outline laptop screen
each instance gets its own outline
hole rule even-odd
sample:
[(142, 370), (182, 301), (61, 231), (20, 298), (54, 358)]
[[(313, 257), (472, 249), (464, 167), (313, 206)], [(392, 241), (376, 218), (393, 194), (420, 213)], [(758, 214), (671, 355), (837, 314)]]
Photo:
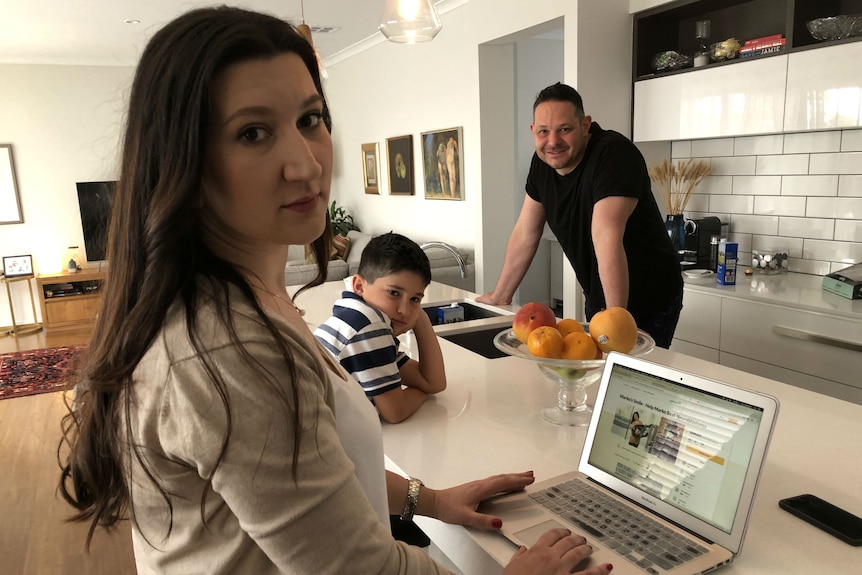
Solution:
[(704, 391), (623, 365), (614, 364), (611, 370), (587, 460), (593, 466), (639, 490), (707, 523), (726, 533), (730, 533), (735, 520), (763, 415), (761, 408)]

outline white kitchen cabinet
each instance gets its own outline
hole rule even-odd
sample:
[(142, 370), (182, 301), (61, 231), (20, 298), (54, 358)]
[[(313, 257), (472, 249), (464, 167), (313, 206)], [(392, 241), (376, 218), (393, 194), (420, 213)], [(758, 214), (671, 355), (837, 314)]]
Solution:
[(787, 55), (780, 55), (650, 79), (635, 82), (634, 91), (633, 140), (637, 142), (660, 141), (781, 132), (784, 128), (785, 92), (787, 77)]
[(750, 360), (757, 369), (754, 373), (862, 403), (862, 321), (766, 303), (726, 298), (722, 301), (721, 318), (720, 363), (737, 366), (735, 359), (727, 354)]
[(675, 351), (717, 363), (719, 359), (720, 331), (722, 297), (694, 291), (686, 290), (683, 297), (683, 308), (675, 331), (671, 349)]
[(858, 63), (862, 57), (862, 43), (854, 42), (792, 53), (788, 56), (788, 65), (784, 131), (798, 131), (853, 127), (862, 125), (862, 77)]

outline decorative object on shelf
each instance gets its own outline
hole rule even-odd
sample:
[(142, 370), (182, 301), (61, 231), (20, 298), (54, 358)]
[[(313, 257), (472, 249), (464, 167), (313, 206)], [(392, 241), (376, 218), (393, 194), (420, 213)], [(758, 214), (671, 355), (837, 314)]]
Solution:
[(650, 179), (657, 184), (660, 193), (664, 201), (667, 216), (666, 227), (673, 246), (678, 253), (685, 249), (685, 221), (682, 214), (692, 193), (697, 186), (709, 173), (710, 167), (706, 161), (689, 159), (676, 164), (666, 159), (660, 164), (649, 168)]
[(33, 275), (32, 255), (21, 255), (19, 256), (7, 256), (3, 257), (3, 273), (6, 278), (10, 278)]
[(710, 57), (710, 50), (708, 46), (708, 41), (710, 36), (711, 24), (711, 20), (701, 20), (695, 22), (696, 36), (699, 48), (695, 53), (693, 59), (693, 63), (694, 67), (700, 67), (708, 64)]
[(412, 135), (387, 138), (387, 155), (391, 195), (414, 195), (413, 140)]
[(741, 45), (736, 38), (731, 37), (721, 42), (714, 43), (711, 45), (709, 57), (712, 62), (718, 62), (737, 58), (739, 55)]
[(771, 250), (752, 250), (752, 263), (751, 267), (758, 272), (766, 274), (774, 274), (783, 272), (787, 272), (788, 264), (788, 250), (785, 248), (775, 248)]
[(366, 194), (379, 194), (379, 157), (378, 144), (375, 142), (361, 145), (363, 166), (364, 188)]
[[(493, 344), (499, 350), (512, 356), (536, 362), (541, 373), (550, 381), (558, 386), (557, 405), (542, 409), (541, 414), (545, 421), (562, 426), (588, 426), (593, 410), (587, 404), (586, 388), (600, 379), (605, 359), (581, 360), (551, 359), (534, 356), (527, 348), (527, 344), (520, 342), (511, 328), (500, 332), (494, 337)], [(636, 345), (627, 355), (638, 356), (645, 355), (654, 349), (655, 343), (651, 336), (642, 330), (638, 330)], [(585, 331), (589, 334), (589, 324), (580, 322)]]
[(652, 68), (656, 71), (670, 71), (690, 67), (692, 66), (692, 60), (690, 57), (675, 51), (664, 51), (655, 55), (652, 62)]
[(381, 22), (378, 28), (389, 41), (397, 43), (406, 43), (410, 44), (430, 41), (437, 35), (442, 28), (442, 23), (432, 0), (385, 0)]
[(0, 144), (0, 224), (9, 224), (22, 223), (24, 222), (14, 167), (11, 144)]
[(78, 246), (69, 246), (67, 249), (66, 259), (67, 257), (66, 267), (68, 272), (77, 272), (79, 269), (78, 260), (79, 262), (78, 250)]
[(435, 199), (464, 200), (463, 182), (462, 135), (462, 128), (458, 127), (437, 131), (425, 132), (421, 134), (425, 199)]
[(840, 15), (831, 17), (819, 18), (810, 21), (806, 23), (808, 30), (813, 38), (821, 41), (836, 40), (858, 36), (862, 35), (862, 14), (854, 15)]

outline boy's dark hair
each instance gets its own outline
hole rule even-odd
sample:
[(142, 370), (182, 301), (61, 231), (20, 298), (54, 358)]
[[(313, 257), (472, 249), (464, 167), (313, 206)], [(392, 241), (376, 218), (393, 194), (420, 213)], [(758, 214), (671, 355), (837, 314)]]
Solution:
[(393, 232), (389, 232), (372, 238), (362, 252), (358, 272), (367, 282), (372, 283), (381, 277), (404, 271), (414, 272), (422, 278), (427, 286), (432, 279), (429, 260), (426, 254), (415, 242), (404, 236)]
[(534, 114), (536, 109), (541, 103), (552, 101), (570, 102), (575, 106), (577, 115), (582, 121), (585, 116), (582, 97), (573, 87), (562, 83), (558, 82), (557, 83), (547, 87), (539, 92), (534, 102), (533, 109)]

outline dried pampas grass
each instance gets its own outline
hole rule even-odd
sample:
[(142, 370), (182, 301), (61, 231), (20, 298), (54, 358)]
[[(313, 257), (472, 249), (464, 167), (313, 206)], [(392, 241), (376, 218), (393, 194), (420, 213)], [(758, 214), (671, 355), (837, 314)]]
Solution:
[(689, 159), (676, 164), (668, 160), (664, 160), (661, 164), (649, 168), (648, 172), (652, 181), (656, 183), (665, 203), (665, 207), (668, 215), (682, 214), (689, 199), (695, 188), (710, 173), (710, 166), (706, 161)]

